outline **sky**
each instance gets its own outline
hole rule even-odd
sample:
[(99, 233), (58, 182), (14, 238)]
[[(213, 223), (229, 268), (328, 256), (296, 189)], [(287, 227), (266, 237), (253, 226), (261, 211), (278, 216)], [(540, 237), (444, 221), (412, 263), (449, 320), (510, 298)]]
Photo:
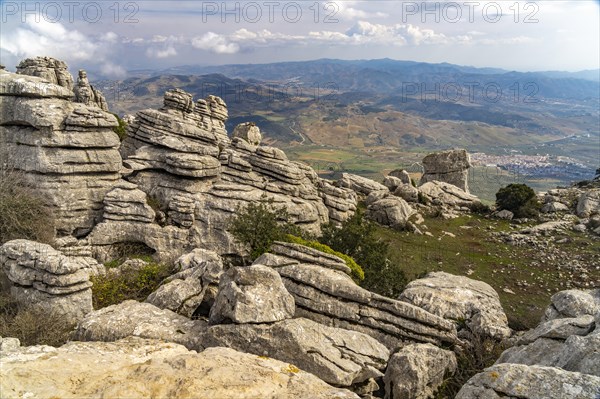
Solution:
[(282, 62), (325, 58), (348, 59), (368, 59), (387, 58), (437, 63), (444, 62), (481, 67), (494, 67), (520, 71), (575, 71), (600, 68), (600, 6), (598, 0), (554, 1), (378, 1), (198, 1), (0, 1), (0, 62), (12, 71), (23, 58), (46, 55), (64, 60), (74, 69), (84, 68), (109, 78), (125, 78), (128, 70), (159, 69), (183, 65), (209, 65)]

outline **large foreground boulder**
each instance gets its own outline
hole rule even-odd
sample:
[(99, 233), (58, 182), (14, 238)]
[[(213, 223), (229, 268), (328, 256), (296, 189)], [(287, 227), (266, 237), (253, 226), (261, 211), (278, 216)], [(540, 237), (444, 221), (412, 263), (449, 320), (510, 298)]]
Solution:
[(270, 357), (293, 364), (305, 371), (310, 372), (325, 381), (337, 386), (348, 386), (382, 376), (389, 354), (387, 348), (366, 334), (322, 325), (307, 319), (298, 318), (270, 324), (219, 325), (210, 327), (204, 335), (203, 342), (204, 347), (223, 346), (258, 355)]
[(229, 348), (211, 348), (199, 354), (176, 344), (136, 338), (129, 338), (116, 342), (71, 342), (58, 349), (46, 346), (15, 348), (11, 351), (3, 351), (0, 357), (0, 391), (3, 397), (18, 398), (34, 397), (89, 398), (180, 398), (291, 399), (306, 398), (317, 399), (358, 399), (357, 395), (347, 390), (330, 386), (313, 375), (300, 370), (294, 365), (263, 357), (241, 353)]
[(537, 366), (529, 366), (517, 364), (505, 364), (495, 365), (474, 376), (463, 386), (457, 395), (455, 399), (493, 399), (508, 398), (531, 399), (596, 399), (600, 393), (600, 377), (562, 370), (557, 368)]
[(431, 272), (424, 278), (416, 280), (408, 284), (399, 299), (424, 309), (443, 318), (457, 322), (464, 322), (467, 328), (474, 334), (499, 339), (508, 338), (511, 334), (506, 316), (500, 303), (498, 295), (494, 289), (486, 283), (461, 276), (458, 276), (443, 272)]

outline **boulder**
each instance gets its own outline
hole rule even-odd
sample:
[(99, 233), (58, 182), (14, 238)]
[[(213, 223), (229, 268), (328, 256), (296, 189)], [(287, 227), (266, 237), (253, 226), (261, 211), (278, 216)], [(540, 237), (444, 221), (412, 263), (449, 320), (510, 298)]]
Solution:
[(0, 273), (4, 273), (8, 280), (10, 294), (19, 305), (25, 307), (34, 306), (63, 316), (74, 323), (92, 311), (92, 297), (90, 277), (98, 268), (98, 264), (94, 259), (85, 257), (68, 257), (48, 245), (26, 240), (14, 240), (6, 243), (0, 247)]
[(593, 316), (600, 313), (600, 289), (584, 290), (580, 290), (572, 289), (558, 292), (551, 297), (551, 304), (546, 310), (543, 320), (552, 320), (558, 318), (576, 318), (582, 316), (589, 315)]
[[(158, 289), (148, 296), (146, 301), (162, 309), (167, 309), (190, 318), (212, 307), (214, 300), (212, 293), (217, 291), (220, 277), (223, 272), (223, 265), (222, 260), (215, 252), (201, 249), (196, 249), (191, 252), (180, 257), (176, 262), (179, 272), (167, 278)], [(201, 314), (207, 317), (208, 314)]]
[(382, 184), (361, 176), (356, 175), (347, 173), (343, 173), (341, 179), (337, 181), (337, 186), (351, 189), (357, 193), (367, 196), (374, 191), (389, 191), (387, 187)]
[(391, 196), (376, 201), (367, 207), (366, 217), (382, 225), (394, 228), (403, 229), (406, 225), (410, 217), (417, 212), (403, 199), (398, 197)]
[(564, 212), (568, 212), (570, 208), (566, 205), (560, 202), (552, 202), (544, 204), (541, 210), (542, 213), (549, 213)]
[(315, 376), (300, 370), (294, 365), (263, 357), (241, 353), (229, 348), (210, 348), (201, 353), (190, 351), (180, 345), (136, 338), (130, 338), (114, 342), (71, 342), (60, 348), (42, 346), (26, 347), (0, 355), (0, 390), (6, 397), (50, 397), (73, 398), (109, 397), (114, 398), (222, 398), (253, 399), (257, 398), (284, 399), (308, 398), (319, 399), (358, 399), (357, 395), (347, 390), (330, 386)]
[(406, 170), (402, 169), (395, 169), (388, 174), (388, 176), (399, 178), (404, 184), (411, 184), (411, 180), (410, 175)]
[(219, 285), (218, 295), (210, 312), (210, 324), (229, 323), (265, 323), (278, 321), (293, 317), (294, 313), (294, 298), (289, 294), (284, 286), (278, 273), (270, 267), (262, 265), (255, 265), (248, 267), (235, 267), (230, 269), (222, 275)]
[(496, 212), (492, 215), (495, 217), (499, 219), (508, 220), (512, 220), (514, 216), (513, 212), (512, 212), (508, 210), (502, 210), (497, 212)]
[(600, 377), (562, 370), (557, 368), (504, 363), (492, 366), (471, 378), (461, 389), (455, 399), (478, 399), (482, 398), (491, 399), (507, 398), (538, 399), (546, 398), (567, 399), (588, 399), (597, 397), (600, 384)]
[(235, 128), (232, 134), (232, 138), (238, 138), (242, 139), (246, 141), (250, 144), (256, 146), (260, 145), (262, 138), (259, 127), (251, 122), (245, 122), (247, 123), (238, 124)]
[(424, 169), (424, 173), (421, 179), (421, 185), (428, 182), (434, 181), (438, 181), (450, 184), (457, 187), (468, 194), (469, 193), (468, 184), (468, 170), (471, 166), (469, 155), (465, 149), (453, 150), (433, 153), (426, 156), (422, 161)]
[(388, 188), (390, 192), (394, 192), (396, 188), (405, 184), (400, 178), (393, 176), (386, 176), (384, 179), (383, 184)]
[(381, 377), (389, 356), (387, 348), (368, 335), (348, 330), (325, 326), (303, 318), (297, 318), (269, 324), (220, 325), (210, 327), (203, 337), (203, 345), (207, 347), (222, 346), (291, 363), (303, 370), (318, 376), (324, 381), (334, 385), (348, 387), (354, 384), (364, 382), (371, 378)]
[(49, 82), (60, 86), (72, 91), (74, 87), (73, 84), (73, 79), (70, 73), (69, 73), (67, 64), (62, 61), (49, 57), (37, 57), (35, 58), (29, 58), (20, 62), (16, 69), (17, 74), (39, 77)]
[(591, 189), (581, 194), (578, 200), (577, 205), (577, 215), (582, 218), (587, 218), (595, 215), (600, 214), (600, 189)]
[(422, 308), (443, 318), (457, 322), (464, 322), (467, 328), (474, 334), (500, 339), (509, 337), (511, 333), (506, 316), (500, 303), (498, 295), (494, 289), (486, 283), (461, 276), (457, 276), (443, 272), (431, 272), (424, 278), (410, 282), (400, 296), (400, 300)]
[(112, 342), (128, 337), (134, 337), (156, 339), (180, 344), (190, 349), (198, 350), (200, 347), (201, 335), (207, 327), (207, 322), (200, 320), (191, 320), (166, 309), (160, 309), (149, 303), (141, 303), (130, 299), (121, 303), (97, 310), (88, 314), (77, 326), (73, 339), (81, 341), (95, 341)]
[(453, 352), (439, 348), (431, 344), (412, 344), (404, 347), (390, 358), (384, 378), (386, 399), (424, 399), (432, 397), (436, 390), (444, 381), (446, 375), (455, 373), (457, 365), (456, 358)]
[(419, 189), (415, 187), (410, 184), (404, 184), (399, 186), (393, 191), (393, 195), (401, 198), (410, 203), (418, 203)]
[(461, 189), (456, 186), (449, 183), (438, 181), (430, 181), (421, 185), (418, 190), (428, 203), (453, 209), (470, 208), (480, 202), (478, 198)]

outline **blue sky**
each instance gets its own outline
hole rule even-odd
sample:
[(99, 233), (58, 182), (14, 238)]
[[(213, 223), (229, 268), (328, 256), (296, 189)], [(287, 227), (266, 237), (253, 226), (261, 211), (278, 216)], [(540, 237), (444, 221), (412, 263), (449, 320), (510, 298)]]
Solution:
[(124, 1), (70, 2), (52, 1), (30, 2), (0, 0), (0, 61), (11, 70), (21, 58), (48, 54), (64, 60), (73, 68), (85, 68), (112, 77), (125, 77), (128, 69), (154, 69), (193, 64), (263, 63), (324, 58), (357, 59), (388, 58), (429, 62), (447, 62), (465, 65), (497, 67), (514, 70), (562, 70), (573, 71), (600, 68), (600, 9), (598, 1), (432, 1), (148, 1)]

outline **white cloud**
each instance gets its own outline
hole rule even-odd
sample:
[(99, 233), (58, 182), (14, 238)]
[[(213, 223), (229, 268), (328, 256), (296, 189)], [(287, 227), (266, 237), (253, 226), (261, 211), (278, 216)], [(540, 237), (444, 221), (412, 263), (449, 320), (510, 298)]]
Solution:
[(226, 36), (214, 33), (215, 32), (208, 32), (202, 36), (196, 37), (192, 39), (192, 43), (193, 47), (200, 49), (210, 51), (219, 54), (232, 54), (237, 53), (240, 49), (239, 45), (235, 43), (229, 41)]
[(117, 78), (122, 78), (126, 77), (127, 73), (125, 69), (122, 66), (116, 65), (110, 62), (105, 62), (105, 63), (101, 65), (101, 72), (103, 75), (112, 77)]
[(175, 56), (178, 54), (175, 48), (174, 47), (169, 45), (165, 48), (148, 48), (146, 51), (146, 55), (151, 58), (156, 58), (160, 59), (163, 58), (167, 58)]
[(102, 33), (95, 37), (86, 35), (76, 30), (70, 30), (60, 23), (52, 23), (42, 19), (35, 23), (35, 16), (31, 15), (25, 22), (12, 29), (0, 29), (0, 47), (3, 52), (16, 61), (26, 58), (41, 56), (50, 56), (65, 61), (71, 65), (86, 61), (93, 62), (108, 76), (124, 76), (125, 70), (121, 67), (111, 62), (109, 57), (113, 48), (118, 39), (118, 35), (111, 31)]

